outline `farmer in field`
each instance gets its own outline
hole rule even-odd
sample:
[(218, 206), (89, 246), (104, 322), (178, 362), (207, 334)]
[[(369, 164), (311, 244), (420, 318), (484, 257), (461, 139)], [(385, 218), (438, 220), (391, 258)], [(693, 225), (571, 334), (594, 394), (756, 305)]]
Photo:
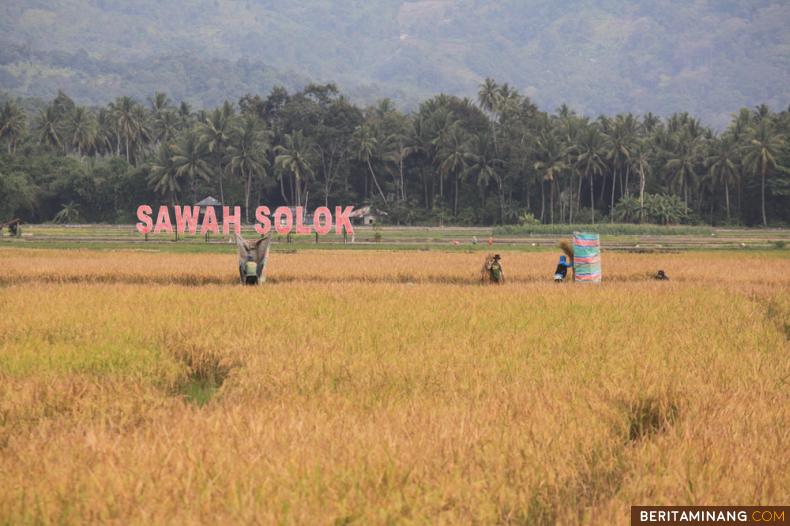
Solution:
[(254, 285), (265, 283), (266, 279), (265, 273), (272, 236), (267, 235), (255, 241), (248, 242), (240, 235), (236, 233), (236, 237), (238, 256), (238, 266), (242, 285)]
[(571, 263), (568, 263), (567, 259), (565, 255), (561, 255), (557, 266), (555, 270), (554, 277), (554, 282), (563, 282), (567, 276), (568, 267), (569, 268), (573, 267)]
[(21, 237), (21, 226), (20, 228), (21, 221), (18, 219), (14, 219), (7, 224), (8, 226), (9, 234), (14, 237)]
[(500, 254), (488, 255), (481, 271), (481, 279), (484, 283), (486, 282), (500, 284), (504, 283), (504, 273), (500, 260), (501, 260)]
[(253, 254), (249, 254), (246, 261), (243, 266), (240, 267), (240, 272), (242, 283), (246, 285), (258, 285), (258, 264), (255, 262)]

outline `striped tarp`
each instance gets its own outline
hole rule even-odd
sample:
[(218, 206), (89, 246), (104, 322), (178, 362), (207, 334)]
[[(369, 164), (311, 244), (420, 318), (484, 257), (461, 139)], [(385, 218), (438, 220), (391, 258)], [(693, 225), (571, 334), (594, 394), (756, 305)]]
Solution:
[(600, 242), (599, 234), (589, 233), (574, 232), (573, 239), (574, 256), (573, 260), (574, 268), (575, 281), (580, 282), (600, 282), (602, 277), (601, 269)]

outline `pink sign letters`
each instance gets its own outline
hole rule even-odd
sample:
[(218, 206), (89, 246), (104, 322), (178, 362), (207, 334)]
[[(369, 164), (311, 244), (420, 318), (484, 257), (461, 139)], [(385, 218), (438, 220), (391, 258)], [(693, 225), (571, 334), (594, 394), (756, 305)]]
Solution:
[[(297, 207), (293, 210), (287, 207), (277, 207), (272, 215), (268, 206), (258, 206), (255, 212), (256, 223), (254, 228), (258, 234), (265, 235), (273, 229), (279, 234), (287, 234), (293, 231), (298, 234), (310, 234), (314, 232), (322, 235), (327, 234), (334, 228), (337, 234), (354, 233), (350, 218), (354, 207), (335, 207), (334, 213), (327, 207), (319, 207), (314, 211), (312, 224), (304, 224), (304, 207)], [(202, 207), (202, 221), (200, 220), (201, 206), (174, 206), (172, 217), (168, 206), (159, 207), (154, 221), (152, 206), (142, 205), (137, 208), (137, 217), (139, 221), (136, 225), (137, 230), (142, 234), (174, 233), (174, 228), (178, 233), (201, 234), (211, 233), (218, 235), (220, 231), (220, 224), (213, 206)], [(241, 207), (223, 206), (222, 234), (227, 236), (232, 229), (237, 234), (241, 234)]]

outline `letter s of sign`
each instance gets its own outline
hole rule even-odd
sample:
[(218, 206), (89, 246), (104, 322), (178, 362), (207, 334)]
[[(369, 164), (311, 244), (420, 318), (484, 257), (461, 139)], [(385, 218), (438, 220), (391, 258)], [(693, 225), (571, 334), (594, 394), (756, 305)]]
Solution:
[(140, 205), (137, 209), (137, 218), (141, 221), (136, 224), (136, 228), (140, 234), (147, 234), (151, 231), (153, 227), (153, 223), (151, 217), (152, 212), (152, 208), (148, 205)]
[(270, 209), (266, 206), (260, 206), (256, 208), (255, 216), (257, 222), (255, 226), (255, 230), (259, 235), (264, 236), (270, 232), (272, 226), (271, 221), (268, 216), (270, 215)]

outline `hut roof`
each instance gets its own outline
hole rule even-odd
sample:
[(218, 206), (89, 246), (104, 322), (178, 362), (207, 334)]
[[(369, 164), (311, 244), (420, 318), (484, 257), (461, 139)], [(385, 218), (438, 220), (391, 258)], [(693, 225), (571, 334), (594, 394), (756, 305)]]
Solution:
[(354, 218), (361, 218), (367, 216), (375, 216), (379, 215), (383, 216), (387, 216), (389, 214), (386, 212), (381, 210), (375, 209), (368, 205), (358, 209), (353, 210), (349, 217)]
[(199, 202), (194, 204), (197, 206), (222, 206), (222, 204), (218, 200), (211, 196), (208, 196)]

